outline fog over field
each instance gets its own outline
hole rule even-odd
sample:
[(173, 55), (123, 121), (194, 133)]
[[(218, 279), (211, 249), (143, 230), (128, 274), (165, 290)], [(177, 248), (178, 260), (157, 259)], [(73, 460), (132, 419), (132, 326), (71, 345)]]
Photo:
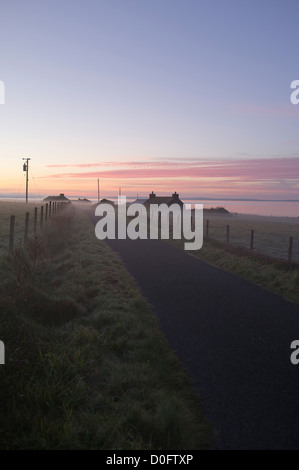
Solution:
[(254, 250), (277, 258), (288, 259), (288, 249), (290, 237), (293, 237), (293, 260), (299, 262), (299, 219), (295, 217), (283, 217), (265, 216), (242, 214), (233, 214), (229, 216), (204, 215), (204, 233), (206, 233), (206, 224), (209, 219), (209, 236), (220, 241), (226, 242), (227, 232), (227, 225), (229, 225), (229, 240), (231, 244), (250, 248), (251, 230), (254, 230)]
[[(242, 214), (217, 215), (213, 214), (205, 213), (204, 218), (204, 234), (206, 234), (206, 228), (207, 220), (209, 220), (209, 237), (226, 243), (227, 237), (227, 225), (229, 225), (229, 242), (234, 245), (250, 248), (251, 231), (254, 230), (254, 250), (277, 258), (288, 259), (289, 238), (293, 236), (293, 248), (292, 257), (293, 261), (299, 262), (299, 217), (293, 217), (263, 216), (258, 215)], [(40, 219), (40, 207), (45, 204), (41, 202), (30, 202), (26, 205), (24, 202), (0, 201), (0, 254), (7, 254), (9, 239), (10, 216), (15, 214), (15, 245), (22, 243), (24, 235), (25, 213), (29, 212), (30, 216), (29, 223), (29, 236), (33, 234), (34, 214), (35, 207), (38, 207), (37, 229), (39, 229)], [(90, 209), (92, 205), (77, 202), (74, 205), (81, 208)]]

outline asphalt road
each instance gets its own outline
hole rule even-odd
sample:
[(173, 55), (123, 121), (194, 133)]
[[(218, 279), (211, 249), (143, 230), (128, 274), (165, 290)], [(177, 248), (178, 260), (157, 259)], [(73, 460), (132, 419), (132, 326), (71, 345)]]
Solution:
[(215, 436), (214, 449), (299, 449), (299, 367), (291, 364), (291, 342), (299, 339), (299, 306), (238, 277), (207, 264), (194, 257), (159, 240), (108, 240), (108, 244), (118, 253), (156, 315), (165, 336), (188, 372), (199, 395), (204, 413), (213, 425)]

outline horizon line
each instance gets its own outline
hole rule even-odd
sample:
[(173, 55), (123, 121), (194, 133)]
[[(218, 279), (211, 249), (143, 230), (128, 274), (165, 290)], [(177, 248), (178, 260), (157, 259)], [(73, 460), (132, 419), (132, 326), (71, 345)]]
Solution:
[[(224, 198), (220, 197), (216, 198), (210, 197), (196, 197), (192, 196), (192, 197), (185, 196), (184, 199), (190, 200), (219, 201), (225, 201), (232, 202), (230, 201), (241, 202), (299, 202), (299, 199), (272, 199), (250, 198)], [(0, 199), (24, 199), (25, 197), (24, 195), (20, 196), (9, 194), (4, 195), (0, 193)], [(97, 196), (75, 195), (64, 196), (70, 198), (78, 198), (97, 199)], [(29, 195), (27, 199), (43, 199), (48, 196), (44, 196), (38, 195)], [(138, 198), (135, 196), (125, 196), (129, 199), (144, 199), (148, 196), (138, 196)], [(111, 199), (118, 199), (118, 196), (108, 195), (104, 199), (110, 198)]]

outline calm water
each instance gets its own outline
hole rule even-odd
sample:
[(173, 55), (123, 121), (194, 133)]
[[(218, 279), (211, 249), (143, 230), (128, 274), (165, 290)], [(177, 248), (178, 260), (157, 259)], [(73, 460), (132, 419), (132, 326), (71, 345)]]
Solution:
[[(182, 199), (185, 203), (189, 203), (193, 204), (198, 203), (203, 203), (204, 208), (219, 207), (223, 207), (231, 212), (242, 214), (251, 214), (267, 216), (292, 217), (299, 217), (299, 201), (295, 202), (283, 201), (275, 202), (277, 201), (242, 201), (234, 200), (236, 201), (216, 200), (191, 200), (182, 197)], [(3, 201), (26, 202), (19, 198), (0, 198)], [(28, 202), (41, 204), (41, 200), (36, 198), (30, 198)], [(126, 201), (130, 202), (136, 199), (128, 197)], [(97, 198), (88, 198), (93, 202), (97, 202)], [(111, 200), (118, 200), (114, 197), (110, 197)]]
[(243, 214), (250, 214), (268, 216), (291, 217), (299, 217), (299, 202), (287, 202), (265, 201), (203, 201), (204, 207), (208, 208), (220, 206), (226, 208), (229, 212), (233, 212)]

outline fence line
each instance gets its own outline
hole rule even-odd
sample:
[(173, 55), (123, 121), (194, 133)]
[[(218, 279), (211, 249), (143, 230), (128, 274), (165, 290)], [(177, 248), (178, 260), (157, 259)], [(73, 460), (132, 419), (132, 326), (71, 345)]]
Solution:
[[(61, 201), (52, 203), (50, 200), (50, 203), (40, 206), (40, 217), (39, 221), (40, 229), (41, 231), (45, 227), (44, 220), (45, 218), (45, 222), (49, 219), (54, 215), (58, 215), (70, 203), (63, 202)], [(15, 225), (16, 219), (15, 215), (10, 215), (9, 240), (9, 245), (8, 247), (9, 253), (13, 253), (15, 240)], [(26, 243), (27, 242), (30, 230), (30, 213), (26, 211), (25, 216), (24, 230), (23, 237), (23, 242)], [(37, 232), (38, 218), (38, 208), (36, 207), (34, 208), (33, 223), (33, 232), (35, 236)], [(45, 206), (45, 215), (44, 212), (44, 208)]]
[(251, 230), (250, 245), (250, 250), (253, 250), (254, 246), (254, 230)]
[(16, 216), (12, 215), (10, 217), (10, 225), (9, 242), (9, 252), (12, 253), (13, 249), (14, 241), (15, 223), (15, 217)]
[(292, 259), (293, 243), (293, 237), (290, 237), (289, 240), (288, 255), (288, 260), (291, 261)]
[(229, 244), (230, 227), (228, 224), (226, 227), (226, 243)]
[(36, 234), (37, 226), (37, 220), (38, 208), (35, 207), (34, 212), (34, 234)]
[[(242, 235), (242, 242), (240, 242), (240, 227), (238, 230), (238, 235), (235, 236), (239, 241), (233, 241), (234, 232), (232, 227), (228, 224), (225, 226), (221, 226), (217, 225), (212, 227), (209, 219), (207, 219), (205, 226), (205, 235), (206, 239), (212, 239), (225, 242), (236, 246), (247, 246), (251, 251), (255, 250), (267, 254), (267, 250), (257, 248), (256, 238), (257, 230), (251, 229), (248, 237), (248, 241), (246, 244), (246, 239)], [(277, 258), (286, 259), (290, 262), (294, 259), (294, 237), (290, 236), (288, 240), (286, 238), (284, 253), (286, 254), (283, 256), (276, 256), (272, 254), (270, 256)], [(268, 234), (261, 232), (265, 235), (270, 237), (271, 233)], [(283, 248), (280, 247), (279, 251), (281, 252)], [(213, 227), (214, 229), (214, 235), (213, 232)], [(274, 250), (276, 248), (273, 246)]]
[[(49, 219), (57, 215), (68, 205), (68, 203), (51, 201), (40, 207), (40, 214), (39, 225), (41, 232)], [(16, 219), (15, 215), (10, 215), (9, 241), (8, 248), (10, 253), (12, 253), (14, 248), (15, 236)], [(293, 259), (294, 253), (294, 237), (290, 235), (288, 242), (285, 247), (285, 257), (290, 263)], [(231, 244), (233, 236), (233, 231), (228, 223), (225, 227), (222, 227), (222, 237), (226, 242), (226, 244)], [(29, 212), (25, 212), (25, 218), (23, 240), (26, 244), (30, 230), (30, 216)], [(248, 238), (248, 247), (252, 252), (256, 247), (256, 231), (252, 229)], [(206, 228), (205, 233), (206, 239), (218, 239), (210, 233), (213, 232), (209, 218), (206, 221)], [(32, 225), (34, 236), (37, 232), (38, 222), (38, 208), (35, 206)], [(239, 245), (244, 245), (244, 243), (233, 243), (232, 244)], [(215, 227), (215, 231), (219, 231), (219, 226)], [(265, 250), (256, 250), (259, 251), (265, 252)]]

